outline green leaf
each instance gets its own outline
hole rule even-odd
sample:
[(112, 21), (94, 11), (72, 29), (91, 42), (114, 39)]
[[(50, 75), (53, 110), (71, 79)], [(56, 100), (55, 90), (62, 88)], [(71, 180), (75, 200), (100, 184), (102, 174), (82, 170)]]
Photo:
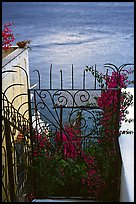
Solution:
[(65, 167), (69, 165), (67, 161), (66, 163), (66, 160), (62, 159), (59, 161), (59, 164), (63, 167)]

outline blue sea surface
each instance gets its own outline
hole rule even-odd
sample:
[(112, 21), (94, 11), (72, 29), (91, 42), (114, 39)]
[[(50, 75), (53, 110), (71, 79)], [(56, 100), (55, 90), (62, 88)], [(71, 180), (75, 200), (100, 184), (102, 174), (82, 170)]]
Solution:
[[(2, 24), (9, 22), (14, 22), (12, 29), (16, 38), (16, 42), (20, 40), (29, 39), (31, 40), (31, 49), (29, 52), (30, 78), (31, 84), (32, 85), (38, 82), (38, 78), (36, 72), (32, 72), (36, 69), (40, 70), (41, 78), (41, 88), (49, 88), (49, 68), (52, 63), (53, 75), (52, 73), (53, 88), (60, 88), (60, 70), (62, 70), (63, 82), (64, 88), (71, 88), (71, 69), (72, 63), (74, 68), (74, 76), (75, 88), (81, 88), (83, 79), (83, 71), (86, 66), (93, 66), (96, 64), (98, 70), (105, 73), (104, 63), (112, 63), (118, 66), (125, 63), (134, 63), (134, 2), (2, 2)], [(89, 72), (86, 77), (86, 87), (91, 88), (94, 82)], [(133, 79), (133, 74), (130, 78)]]

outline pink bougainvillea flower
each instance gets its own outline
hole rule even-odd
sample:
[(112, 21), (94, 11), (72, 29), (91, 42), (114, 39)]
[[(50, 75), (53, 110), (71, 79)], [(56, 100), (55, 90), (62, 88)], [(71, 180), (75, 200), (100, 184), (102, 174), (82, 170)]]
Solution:
[(10, 48), (12, 44), (10, 43), (14, 42), (15, 38), (11, 29), (10, 30), (10, 26), (14, 23), (10, 23), (10, 22), (6, 24), (4, 24), (4, 27), (2, 31), (2, 46), (5, 50), (6, 49)]

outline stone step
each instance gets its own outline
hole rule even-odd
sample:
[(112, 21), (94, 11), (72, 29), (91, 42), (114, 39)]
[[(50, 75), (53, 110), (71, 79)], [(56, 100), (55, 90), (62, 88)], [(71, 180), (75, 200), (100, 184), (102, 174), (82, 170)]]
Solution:
[(76, 199), (78, 198), (74, 199), (71, 198), (67, 199), (64, 198), (63, 200), (62, 198), (60, 199), (59, 199), (55, 198), (57, 199), (36, 199), (32, 200), (32, 202), (99, 202), (95, 200), (95, 201), (94, 200), (82, 199)]

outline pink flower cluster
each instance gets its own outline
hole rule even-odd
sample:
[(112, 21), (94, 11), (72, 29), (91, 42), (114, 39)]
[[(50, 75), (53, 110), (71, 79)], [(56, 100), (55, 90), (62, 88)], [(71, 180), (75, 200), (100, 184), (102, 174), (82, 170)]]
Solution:
[[(125, 73), (119, 74), (121, 73), (116, 72), (112, 72), (112, 75), (107, 77), (108, 78), (105, 78), (107, 85), (107, 90), (104, 91), (98, 99), (98, 106), (103, 109), (105, 109), (111, 105), (115, 104), (114, 105), (114, 111), (116, 111), (118, 100), (118, 90), (113, 90), (111, 89), (120, 87), (120, 89), (123, 88), (125, 88), (127, 84), (127, 77)], [(122, 96), (121, 98), (121, 102), (122, 102), (124, 98)]]
[[(127, 107), (127, 103), (126, 102), (125, 107), (123, 103), (124, 99), (124, 95), (120, 92), (120, 99), (119, 98), (119, 92), (122, 88), (126, 88), (128, 82), (127, 78), (129, 77), (123, 72), (122, 73), (116, 72), (112, 72), (112, 75), (105, 78), (107, 84), (107, 88), (106, 90), (102, 92), (101, 96), (98, 98), (97, 102), (99, 107), (104, 110), (104, 116), (102, 122), (102, 124), (106, 127), (108, 123), (112, 120), (116, 120), (115, 119), (113, 115), (116, 115), (113, 113), (117, 113), (117, 109), (120, 102), (120, 112), (119, 110), (120, 118), (119, 117), (120, 123), (122, 119), (123, 120), (124, 115), (124, 111)], [(117, 90), (112, 90), (115, 88), (120, 88), (120, 90), (119, 89)]]
[[(85, 163), (84, 172), (86, 172), (86, 175), (81, 178), (82, 188), (84, 189), (86, 186), (88, 191), (88, 192), (93, 194), (94, 196), (98, 196), (100, 193), (102, 188), (104, 187), (105, 183), (102, 178), (101, 175), (98, 175), (96, 161), (94, 156), (88, 155), (87, 155), (81, 147), (81, 138), (77, 136), (80, 134), (80, 131), (68, 126), (65, 126), (65, 133), (62, 133), (62, 139), (60, 136), (60, 132), (57, 132), (56, 138), (56, 142), (58, 145), (61, 141), (63, 145), (64, 159), (71, 158), (74, 160), (80, 155)], [(60, 169), (61, 175), (64, 176), (65, 176), (64, 170), (62, 169)]]
[(84, 185), (86, 185), (87, 183), (88, 191), (90, 194), (90, 196), (99, 197), (102, 191), (106, 184), (106, 183), (103, 179), (101, 175), (97, 174), (96, 170), (92, 169), (93, 170), (89, 170), (87, 173), (88, 177), (87, 175), (87, 178), (82, 178), (82, 187), (84, 190)]
[(43, 152), (47, 157), (49, 153), (50, 152), (46, 151), (51, 145), (50, 142), (47, 137), (46, 135), (46, 131), (45, 134), (36, 134), (34, 135), (35, 143), (35, 145), (38, 141), (38, 144), (34, 146), (34, 150), (33, 155), (35, 157), (42, 155)]
[(82, 151), (82, 157), (86, 163), (88, 167), (86, 169), (86, 174), (85, 178), (84, 175), (81, 180), (82, 184), (82, 186), (83, 190), (86, 185), (88, 191), (90, 194), (90, 195), (98, 197), (101, 194), (102, 190), (104, 187), (106, 183), (103, 179), (101, 175), (98, 173), (97, 168), (97, 162), (94, 156), (88, 155), (85, 154), (83, 150)]
[(69, 125), (65, 125), (64, 131), (65, 130), (62, 134), (62, 139), (61, 136), (60, 131), (57, 132), (55, 140), (56, 140), (56, 144), (61, 143), (63, 144), (63, 151), (64, 157), (65, 159), (68, 158), (76, 159), (80, 152), (80, 138), (77, 136), (80, 134), (80, 130), (78, 130), (68, 126)]
[(10, 30), (10, 26), (14, 23), (10, 23), (10, 22), (6, 24), (4, 24), (4, 29), (2, 31), (2, 46), (5, 50), (6, 49), (10, 48), (12, 44), (10, 43), (14, 42), (15, 39), (11, 29)]

